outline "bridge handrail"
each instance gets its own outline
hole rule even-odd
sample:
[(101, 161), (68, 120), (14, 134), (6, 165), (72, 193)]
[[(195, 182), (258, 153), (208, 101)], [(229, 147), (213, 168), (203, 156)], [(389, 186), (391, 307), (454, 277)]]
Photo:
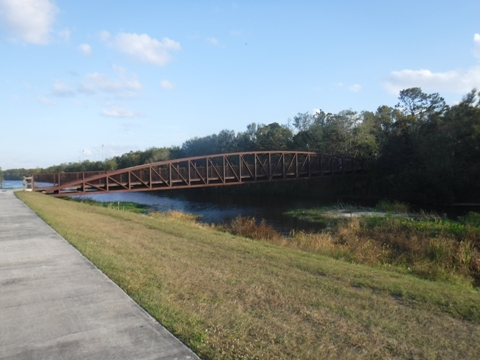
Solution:
[[(239, 161), (239, 166), (241, 166), (241, 159), (246, 156), (254, 156), (254, 163), (258, 157), (266, 155), (273, 156), (280, 155), (283, 162), (283, 167), (285, 167), (285, 156), (296, 156), (298, 162), (298, 156), (307, 156), (309, 160), (313, 156), (322, 161), (322, 158), (335, 159), (341, 159), (340, 164), (350, 161), (354, 162), (358, 160), (350, 156), (325, 154), (321, 153), (305, 151), (296, 151), (281, 150), (277, 151), (250, 151), (221, 154), (213, 154), (176, 159), (172, 159), (163, 161), (133, 166), (131, 167), (108, 171), (73, 172), (55, 173), (49, 175), (58, 176), (59, 184), (47, 187), (40, 188), (36, 188), (37, 191), (52, 192), (59, 191), (66, 188), (71, 187), (87, 182), (92, 183), (97, 180), (102, 179), (108, 179), (120, 174), (124, 174), (146, 169), (151, 168), (184, 163), (188, 163), (187, 167), (190, 167), (190, 163), (200, 160), (206, 163), (215, 159), (224, 158), (223, 162), (234, 157), (238, 157)], [(60, 175), (68, 175), (70, 174), (82, 174), (82, 179), (78, 179), (69, 181), (60, 185)], [(95, 175), (87, 176), (89, 173), (96, 173)], [(190, 184), (192, 180), (189, 178), (188, 183)], [(359, 159), (362, 163), (362, 171), (363, 169), (363, 161)], [(48, 174), (36, 174), (39, 176)], [(238, 180), (242, 183), (242, 178)], [(224, 184), (227, 181), (223, 179)], [(33, 182), (35, 177), (33, 174)], [(247, 165), (246, 161), (244, 164)]]

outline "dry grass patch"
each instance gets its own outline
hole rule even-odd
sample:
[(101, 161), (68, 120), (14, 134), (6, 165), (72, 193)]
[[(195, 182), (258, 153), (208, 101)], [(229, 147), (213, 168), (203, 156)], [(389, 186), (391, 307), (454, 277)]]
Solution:
[(174, 219), (187, 221), (192, 222), (194, 222), (200, 218), (200, 216), (199, 215), (189, 214), (178, 211), (172, 210), (173, 211), (163, 212), (154, 212), (147, 214), (152, 217), (163, 218), (170, 218)]
[(18, 193), (20, 197), (49, 224), (84, 254), (144, 308), (204, 359), (356, 359), (369, 358), (430, 359), (477, 358), (480, 352), (480, 294), (464, 287), (421, 280), (410, 276), (335, 260), (312, 253), (298, 251), (260, 241), (255, 241), (195, 225), (188, 221), (167, 216), (146, 216), (59, 200), (35, 193)]
[(439, 280), (466, 284), (480, 288), (480, 213), (471, 212), (457, 221), (440, 218), (437, 214), (423, 213), (404, 215), (409, 207), (400, 203), (380, 202), (377, 208), (402, 214), (396, 215), (389, 213), (383, 216), (372, 214), (363, 216), (334, 218), (328, 209), (303, 209), (287, 212), (288, 215), (314, 223), (322, 223), (330, 225), (322, 233), (316, 234), (296, 233), (289, 242), (283, 242), (287, 246), (330, 256), (352, 262), (376, 266), (391, 266), (400, 271), (410, 273), (431, 280)]

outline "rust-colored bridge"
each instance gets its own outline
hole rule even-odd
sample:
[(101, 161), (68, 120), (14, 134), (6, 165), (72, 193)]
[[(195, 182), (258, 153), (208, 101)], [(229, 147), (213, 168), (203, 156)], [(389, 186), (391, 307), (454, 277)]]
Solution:
[[(349, 157), (326, 155), (310, 152), (267, 151), (269, 152), (247, 152), (213, 155), (179, 159), (148, 164), (112, 171), (36, 174), (32, 176), (32, 190), (58, 197), (103, 193), (151, 191), (204, 187), (291, 180), (359, 173), (365, 171), (363, 162)], [(37, 187), (35, 183), (41, 182), (53, 184), (49, 187)]]

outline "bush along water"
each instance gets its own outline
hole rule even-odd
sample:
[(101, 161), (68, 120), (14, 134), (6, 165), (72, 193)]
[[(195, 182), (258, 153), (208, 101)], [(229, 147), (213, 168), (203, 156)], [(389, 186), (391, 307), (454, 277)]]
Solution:
[[(261, 240), (283, 246), (324, 255), (345, 261), (373, 266), (387, 267), (397, 271), (406, 272), (426, 279), (465, 283), (480, 287), (480, 213), (472, 212), (454, 221), (420, 211), (414, 214), (410, 212), (408, 205), (397, 202), (382, 201), (373, 209), (367, 209), (340, 203), (335, 207), (312, 209), (301, 209), (285, 213), (311, 223), (321, 223), (326, 226), (325, 230), (318, 232), (293, 232), (288, 236), (282, 236), (264, 220), (258, 221), (253, 217), (238, 216), (226, 224), (215, 227), (219, 230), (252, 239)], [(102, 203), (91, 200), (74, 199), (74, 201), (85, 202), (91, 205), (139, 213), (148, 212), (147, 206), (122, 202)], [(151, 216), (165, 216), (196, 222), (197, 216), (175, 212), (167, 213), (150, 213)]]
[(394, 270), (413, 274), (422, 278), (468, 284), (478, 287), (480, 283), (480, 213), (471, 212), (457, 221), (441, 218), (433, 214), (421, 213), (405, 215), (409, 208), (403, 204), (382, 202), (376, 209), (388, 210), (387, 214), (373, 211), (373, 215), (367, 215), (333, 218), (331, 209), (300, 210), (295, 213), (300, 217), (303, 213), (303, 220), (323, 221), (331, 225), (319, 233), (292, 232), (288, 238), (280, 235), (264, 221), (258, 222), (253, 218), (239, 216), (226, 225), (222, 226), (222, 230), (253, 239), (257, 239), (305, 251), (317, 253), (350, 262), (376, 266), (388, 267)]

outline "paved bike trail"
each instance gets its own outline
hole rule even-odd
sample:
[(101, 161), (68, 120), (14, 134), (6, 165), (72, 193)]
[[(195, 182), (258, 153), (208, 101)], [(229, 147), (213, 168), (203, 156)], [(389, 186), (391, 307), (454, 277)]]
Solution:
[(149, 315), (98, 269), (14, 195), (13, 190), (0, 190), (0, 359), (113, 359), (117, 360), (128, 359), (199, 359), (195, 354)]

